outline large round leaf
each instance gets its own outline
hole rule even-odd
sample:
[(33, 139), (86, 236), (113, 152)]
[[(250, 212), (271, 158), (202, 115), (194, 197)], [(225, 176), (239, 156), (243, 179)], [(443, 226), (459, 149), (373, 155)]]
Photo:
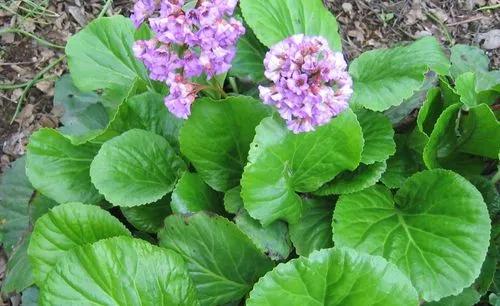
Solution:
[(378, 182), (386, 169), (386, 162), (377, 162), (370, 165), (361, 164), (356, 170), (343, 172), (331, 181), (325, 184), (313, 194), (323, 196), (334, 194), (346, 194), (356, 192), (372, 186)]
[(395, 153), (396, 147), (394, 140), (394, 131), (391, 122), (384, 114), (366, 110), (362, 110), (355, 113), (362, 128), (363, 133), (364, 145), (362, 155), (361, 162), (368, 165), (377, 162), (382, 162), (386, 160)]
[(385, 49), (374, 50), (366, 52), (353, 61), (349, 68), (349, 71), (353, 78), (354, 84), (354, 94), (351, 100), (351, 103), (362, 105), (370, 110), (381, 111), (386, 110), (393, 106), (399, 105), (405, 100), (411, 97), (424, 83), (424, 75), (429, 69), (435, 71), (440, 74), (447, 74), (449, 67), (449, 62), (436, 39), (432, 37), (425, 37), (408, 46)]
[(333, 247), (331, 222), (333, 213), (333, 205), (326, 200), (312, 198), (303, 200), (305, 208), (302, 216), (296, 224), (289, 224), (291, 242), (292, 241), (298, 255), (307, 256), (314, 251), (320, 249)]
[(354, 194), (342, 196), (338, 202), (334, 214), (333, 229), (335, 245), (347, 246), (376, 255), (381, 255), (398, 266), (410, 279), (423, 299), (429, 301), (438, 300), (445, 296), (457, 294), (472, 283), (478, 276), (488, 248), (491, 225), (486, 206), (479, 191), (471, 184), (459, 175), (447, 170), (428, 170), (414, 175), (408, 179), (394, 197), (389, 189), (378, 185)]
[(99, 18), (89, 24), (81, 31), (70, 38), (66, 47), (66, 53), (68, 57), (68, 63), (71, 74), (76, 85), (79, 89), (86, 92), (101, 89), (111, 89), (114, 95), (124, 98), (131, 87), (139, 80), (145, 84), (150, 82), (144, 64), (137, 60), (132, 51), (135, 30), (129, 18), (118, 16)]
[(100, 201), (102, 197), (91, 182), (89, 171), (92, 160), (99, 150), (99, 146), (94, 144), (88, 143), (81, 145), (73, 145), (70, 140), (62, 135), (57, 131), (52, 129), (41, 129), (31, 136), (27, 149), (27, 158), (26, 173), (34, 187), (43, 194), (51, 198), (60, 203), (74, 202), (95, 203)]
[(53, 268), (59, 260), (65, 256), (67, 252), (80, 246), (98, 241), (105, 238), (123, 235), (130, 235), (130, 233), (120, 221), (104, 210), (96, 206), (73, 203), (58, 206), (54, 208), (36, 222), (29, 245), (28, 252), (29, 257), (32, 264), (36, 283), (40, 286), (42, 286), (48, 274)]
[(223, 212), (223, 199), (221, 195), (209, 187), (201, 178), (198, 174), (194, 173), (185, 172), (178, 182), (172, 194), (171, 208), (174, 213), (182, 213), (180, 214), (194, 213), (202, 210), (216, 212)]
[(258, 39), (265, 45), (269, 47), (295, 34), (304, 34), (310, 36), (322, 36), (327, 40), (332, 50), (341, 51), (341, 40), (338, 31), (338, 25), (336, 19), (324, 6), (321, 0), (277, 0), (273, 1), (263, 0), (241, 0), (240, 4), (245, 20), (255, 33)]
[(156, 233), (162, 228), (164, 219), (170, 214), (172, 213), (171, 206), (170, 208), (171, 199), (170, 195), (167, 195), (160, 200), (153, 203), (139, 206), (129, 207), (121, 207), (121, 211), (126, 219), (137, 229), (148, 233)]
[(351, 249), (338, 247), (314, 252), (308, 258), (302, 257), (277, 266), (274, 270), (268, 273), (254, 286), (246, 305), (251, 306), (287, 306), (291, 305), (312, 306), (318, 305), (333, 306), (337, 305), (348, 306), (368, 305), (375, 306), (382, 306), (419, 305), (417, 295), (409, 280), (392, 264), (380, 257), (359, 253)]
[(249, 155), (249, 162), (246, 167), (241, 181), (242, 189), (241, 193), (246, 209), (252, 217), (259, 220), (265, 226), (278, 219), (283, 219), (291, 223), (297, 222), (300, 217), (302, 209), (302, 201), (296, 192), (312, 192), (344, 170), (353, 170), (359, 165), (363, 143), (361, 128), (352, 110), (347, 110), (341, 115), (335, 118), (328, 124), (320, 127), (314, 132), (294, 134), (287, 129), (282, 121), (274, 118), (266, 118), (256, 129), (257, 133), (251, 147)]
[(104, 142), (125, 132), (131, 129), (141, 129), (153, 132), (166, 138), (173, 147), (178, 151), (178, 136), (180, 128), (184, 121), (172, 115), (164, 105), (164, 96), (155, 92), (149, 91), (142, 94), (136, 95), (121, 104), (115, 114), (112, 120), (103, 132), (96, 137), (92, 142)]
[(460, 44), (457, 44), (451, 48), (451, 54), (450, 59), (451, 63), (450, 72), (451, 76), (455, 79), (459, 77), (461, 74), (469, 72), (487, 72), (489, 65), (489, 61), (488, 57), (483, 50), (478, 47)]
[(250, 144), (255, 134), (255, 128), (268, 113), (268, 109), (260, 102), (252, 98), (243, 96), (229, 97), (224, 100), (200, 99), (193, 105), (192, 114), (181, 129), (180, 138), (181, 151), (192, 163), (201, 177), (214, 189), (218, 191), (226, 191), (238, 185), (245, 165)]
[(273, 267), (272, 262), (263, 255), (248, 237), (239, 230), (235, 224), (224, 218), (200, 212), (190, 217), (184, 217), (177, 215), (169, 216), (165, 221), (165, 228), (159, 233), (160, 245), (173, 250), (182, 255), (187, 262), (189, 272), (198, 290), (198, 295), (203, 305), (220, 305), (241, 299), (245, 294), (249, 292), (255, 282), (263, 275)]
[(40, 301), (42, 305), (152, 305), (159, 306), (182, 305), (188, 306), (199, 305), (193, 283), (190, 279), (184, 262), (178, 254), (152, 245), (144, 241), (127, 237), (115, 237), (76, 249), (59, 261), (47, 278), (40, 293)]
[(92, 163), (90, 171), (92, 181), (109, 202), (115, 205), (128, 207), (142, 205), (154, 202), (160, 199), (172, 190), (177, 180), (186, 169), (186, 165), (164, 138), (153, 133), (142, 130), (133, 129), (104, 143)]

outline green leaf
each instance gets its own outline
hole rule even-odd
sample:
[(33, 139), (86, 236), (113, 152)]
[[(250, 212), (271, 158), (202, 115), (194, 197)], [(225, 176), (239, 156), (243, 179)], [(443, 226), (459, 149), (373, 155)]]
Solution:
[(260, 250), (274, 260), (282, 260), (287, 258), (292, 250), (291, 244), (288, 233), (288, 229), (286, 223), (279, 221), (274, 222), (264, 228), (258, 221), (252, 218), (245, 209), (240, 193), (241, 193), (241, 186), (238, 186), (226, 192), (224, 196), (224, 206), (227, 212), (235, 214), (234, 220), (236, 224), (256, 245)]
[(172, 199), (171, 206), (174, 213), (182, 214), (193, 213), (200, 211), (222, 212), (222, 196), (207, 185), (198, 174), (194, 173), (185, 172), (177, 183), (172, 194)]
[(313, 193), (313, 194), (321, 196), (336, 194), (347, 194), (359, 191), (374, 185), (380, 180), (386, 169), (386, 161), (381, 162), (377, 162), (370, 165), (360, 164), (356, 170), (343, 172), (331, 181), (325, 184)]
[(248, 78), (258, 83), (264, 79), (264, 65), (263, 63), (267, 48), (259, 42), (251, 29), (247, 27), (245, 35), (238, 40), (236, 55), (232, 62), (232, 66), (229, 72), (230, 75), (242, 78)]
[(361, 162), (368, 165), (377, 162), (382, 162), (386, 160), (395, 153), (396, 146), (393, 138), (394, 136), (394, 132), (390, 120), (383, 114), (367, 110), (362, 110), (355, 113), (363, 132), (364, 145), (362, 155)]
[(258, 221), (252, 218), (243, 207), (235, 216), (234, 221), (240, 230), (248, 236), (262, 252), (266, 254), (270, 258), (274, 260), (285, 260), (290, 255), (292, 248), (288, 232), (288, 228), (286, 223), (279, 221), (274, 222), (264, 228)]
[(133, 129), (104, 143), (92, 163), (90, 170), (92, 181), (109, 202), (117, 206), (129, 207), (142, 205), (154, 202), (160, 199), (168, 193), (172, 191), (177, 180), (186, 169), (186, 165), (164, 138), (156, 134), (142, 130)]
[[(95, 206), (76, 203), (71, 203), (55, 207), (50, 212), (38, 219), (34, 227), (28, 250), (28, 255), (32, 265), (35, 279), (38, 286), (43, 287), (48, 274), (53, 269), (57, 262), (66, 256), (68, 252), (80, 246), (98, 241), (102, 239), (122, 235), (130, 235), (130, 233), (120, 221), (101, 208)], [(52, 305), (56, 301), (51, 301)]]
[(353, 247), (360, 251), (382, 256), (399, 267), (410, 279), (422, 298), (427, 301), (434, 301), (450, 295), (456, 295), (471, 284), (478, 276), (488, 248), (491, 225), (487, 210), (481, 195), (473, 185), (459, 175), (447, 170), (428, 170), (414, 175), (406, 181), (394, 197), (389, 189), (378, 185), (354, 194), (342, 196), (337, 203), (333, 220), (333, 232), (335, 245)]
[(154, 203), (139, 206), (131, 207), (121, 207), (121, 210), (127, 221), (133, 225), (137, 229), (149, 233), (156, 233), (162, 228), (164, 219), (172, 212), (170, 206), (170, 195), (167, 195), (158, 201)]
[(108, 115), (105, 108), (100, 102), (101, 98), (94, 92), (81, 92), (74, 84), (71, 75), (65, 74), (55, 83), (54, 105), (64, 108), (64, 113), (60, 121), (64, 126), (60, 128), (61, 132), (66, 135), (69, 135), (77, 139), (85, 139), (97, 133), (105, 128), (109, 121)]
[[(480, 92), (485, 91), (489, 91), (489, 90), (493, 91), (500, 92), (500, 70), (493, 70), (495, 71), (482, 72), (477, 74), (476, 87), (476, 91)], [(487, 103), (490, 104), (492, 103)]]
[(33, 223), (42, 216), (48, 212), (52, 208), (60, 204), (51, 199), (37, 192), (33, 197), (30, 204), (30, 219), (31, 223)]
[(451, 54), (450, 59), (451, 63), (450, 72), (451, 76), (456, 80), (461, 74), (469, 72), (484, 72), (488, 71), (489, 61), (488, 56), (478, 47), (460, 44), (457, 44), (451, 48)]
[(255, 33), (258, 39), (266, 46), (270, 47), (283, 40), (295, 34), (304, 34), (310, 36), (322, 36), (327, 40), (331, 49), (337, 51), (341, 51), (341, 40), (338, 31), (338, 25), (335, 18), (323, 4), (321, 0), (280, 0), (276, 1), (258, 0), (243, 0), (239, 3), (246, 22)]
[(16, 160), (5, 172), (1, 178), (0, 185), (0, 240), (7, 255), (11, 254), (16, 246), (21, 242), (25, 235), (29, 230), (29, 202), (33, 194), (34, 190), (25, 173), (25, 158), (23, 157)]
[(351, 64), (349, 70), (354, 82), (354, 94), (350, 103), (359, 104), (371, 110), (380, 111), (386, 110), (393, 106), (401, 104), (404, 100), (409, 98), (424, 84), (424, 75), (428, 70), (432, 70), (440, 74), (448, 74), (449, 63), (440, 46), (436, 39), (432, 37), (425, 37), (408, 46), (389, 49), (382, 49), (365, 52)]
[(268, 108), (261, 102), (249, 97), (237, 96), (217, 101), (207, 98), (197, 100), (193, 105), (192, 114), (181, 129), (180, 138), (181, 152), (189, 159), (205, 182), (215, 190), (224, 192), (238, 185), (242, 174), (244, 165), (246, 164), (249, 147), (255, 134), (255, 128), (263, 118), (269, 114)]
[[(113, 95), (124, 98), (131, 87), (139, 80), (144, 84), (149, 83), (146, 68), (135, 57), (132, 50), (135, 29), (129, 18), (117, 15), (112, 17), (104, 17), (96, 19), (79, 32), (70, 38), (66, 47), (69, 68), (75, 85), (81, 90), (85, 92), (101, 89), (108, 89), (114, 92)], [(119, 105), (120, 99), (113, 104)]]
[(152, 245), (144, 241), (127, 237), (116, 237), (109, 239), (105, 239), (91, 245), (84, 246), (73, 251), (60, 260), (49, 275), (40, 293), (40, 301), (42, 305), (156, 305), (160, 306), (181, 305), (199, 305), (194, 286), (188, 275), (184, 262), (178, 254)]
[(251, 306), (275, 306), (298, 305), (304, 306), (323, 305), (375, 305), (380, 306), (419, 305), (417, 294), (408, 279), (393, 265), (389, 263), (382, 258), (359, 253), (351, 249), (337, 247), (314, 252), (308, 257), (301, 257), (279, 265), (272, 271), (268, 273), (254, 286), (246, 305)]
[(314, 132), (294, 134), (288, 130), (280, 119), (266, 118), (256, 129), (257, 133), (251, 147), (247, 164), (241, 182), (242, 190), (241, 194), (246, 208), (250, 215), (261, 222), (265, 226), (280, 218), (294, 224), (299, 220), (302, 210), (302, 201), (296, 192), (312, 192), (345, 170), (353, 170), (359, 165), (363, 143), (361, 128), (352, 110), (347, 110), (341, 115), (335, 118), (328, 124), (320, 127)]
[(475, 305), (479, 302), (481, 295), (477, 291), (472, 288), (467, 288), (457, 295), (448, 296), (436, 302), (425, 303), (424, 306), (470, 306)]
[(32, 268), (27, 256), (27, 251), (29, 239), (29, 236), (24, 239), (23, 243), (16, 248), (12, 255), (9, 259), (7, 263), (7, 272), (3, 280), (1, 289), (2, 293), (19, 293), (30, 286), (34, 283)]
[(240, 194), (241, 194), (241, 186), (237, 186), (227, 191), (224, 196), (224, 207), (225, 209), (228, 213), (237, 214), (240, 209), (243, 209), (244, 206), (243, 201)]
[(481, 193), (485, 202), (487, 205), (490, 216), (494, 217), (494, 216), (500, 212), (500, 195), (494, 183), (489, 179), (485, 177), (481, 176), (474, 176), (467, 178)]
[(397, 134), (395, 135), (396, 147), (396, 153), (388, 159), (386, 171), (382, 174), (381, 181), (384, 185), (390, 188), (400, 188), (405, 180), (417, 172), (424, 169), (422, 162), (420, 157), (408, 147), (409, 138), (405, 135)]
[(418, 130), (426, 136), (430, 136), (434, 128), (434, 126), (445, 107), (444, 102), (441, 98), (441, 92), (439, 88), (433, 88), (428, 91), (426, 99), (422, 107), (419, 111), (417, 119), (417, 124)]
[(99, 146), (94, 144), (88, 143), (81, 145), (73, 145), (70, 140), (62, 135), (56, 130), (44, 128), (38, 131), (31, 136), (27, 149), (26, 173), (34, 187), (44, 195), (60, 203), (74, 202), (97, 203), (103, 199), (91, 182), (89, 171), (92, 160), (99, 150)]
[(439, 160), (445, 158), (453, 153), (458, 147), (457, 137), (455, 129), (457, 117), (460, 112), (461, 106), (460, 104), (454, 104), (444, 110), (438, 119), (430, 136), (429, 140), (425, 146), (423, 154), (423, 159), (427, 167), (431, 169), (440, 167), (442, 162)]
[(129, 130), (134, 128), (146, 130), (157, 134), (166, 138), (173, 147), (178, 150), (179, 145), (178, 137), (179, 131), (184, 121), (177, 118), (172, 115), (164, 105), (164, 99), (163, 95), (149, 91), (140, 95), (136, 95), (122, 103), (118, 109), (114, 117), (104, 132), (93, 141), (98, 142), (104, 142)]
[(290, 237), (298, 255), (307, 256), (314, 251), (326, 248), (333, 247), (331, 222), (333, 214), (333, 205), (327, 201), (322, 199), (310, 198), (312, 199), (304, 199), (303, 203), (305, 208), (302, 216), (296, 224), (289, 224)]
[(489, 106), (485, 104), (482, 104), (470, 109), (468, 115), (461, 117), (461, 138), (459, 141), (463, 144), (459, 147), (461, 152), (482, 156), (494, 159), (498, 159), (498, 154), (500, 150), (500, 123)]
[(179, 215), (173, 215), (166, 218), (165, 223), (165, 228), (159, 233), (160, 245), (173, 250), (180, 254), (186, 260), (190, 274), (198, 290), (198, 295), (202, 305), (220, 305), (239, 300), (249, 292), (255, 282), (263, 275), (273, 267), (272, 262), (263, 255), (248, 237), (239, 230), (235, 224), (221, 217), (200, 212), (189, 217), (183, 217)]
[(32, 286), (23, 291), (22, 294), (21, 305), (26, 306), (37, 306), (40, 304), (38, 303), (39, 297), (39, 291), (38, 287)]
[(427, 93), (430, 89), (434, 87), (438, 79), (437, 74), (426, 74), (424, 83), (421, 88), (408, 99), (401, 103), (400, 105), (391, 107), (383, 112), (390, 120), (392, 124), (396, 125), (401, 122), (406, 118), (416, 109), (422, 106), (423, 103), (426, 98)]

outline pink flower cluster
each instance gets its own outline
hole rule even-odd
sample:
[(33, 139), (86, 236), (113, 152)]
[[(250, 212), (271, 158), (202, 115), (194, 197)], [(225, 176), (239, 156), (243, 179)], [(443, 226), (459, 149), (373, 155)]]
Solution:
[(201, 87), (189, 81), (190, 78), (206, 75), (209, 79), (217, 75), (227, 72), (236, 53), (236, 44), (240, 36), (246, 32), (241, 22), (231, 17), (238, 0), (198, 0), (191, 9), (185, 8), (185, 0), (137, 0), (131, 18), (137, 28), (147, 20), (155, 35), (153, 39), (149, 40), (137, 41), (134, 47), (134, 53), (145, 65), (149, 69), (151, 79), (166, 82), (170, 87), (170, 94), (165, 101), (166, 105), (173, 114), (181, 118), (187, 118), (190, 114), (190, 107), (196, 97), (197, 91)]
[(264, 61), (266, 77), (274, 83), (269, 87), (259, 86), (260, 96), (264, 103), (275, 106), (282, 118), (286, 119), (287, 127), (295, 133), (306, 132), (314, 130), (316, 126), (324, 125), (347, 108), (349, 100), (353, 92), (352, 87), (352, 80), (346, 69), (347, 65), (341, 52), (331, 52), (326, 40), (321, 37), (309, 37), (299, 34), (290, 37), (277, 44), (267, 53)]

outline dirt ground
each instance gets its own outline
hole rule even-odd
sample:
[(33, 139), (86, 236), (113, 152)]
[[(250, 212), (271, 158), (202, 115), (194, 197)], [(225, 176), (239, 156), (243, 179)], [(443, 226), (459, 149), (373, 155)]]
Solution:
[[(498, 68), (500, 63), (500, 0), (411, 0), (401, 1), (357, 0), (352, 1), (324, 0), (326, 4), (337, 17), (341, 27), (346, 57), (351, 60), (364, 51), (372, 49), (391, 46), (427, 35), (436, 35), (445, 46), (461, 43), (478, 45), (484, 49), (492, 60), (492, 66)], [(61, 110), (52, 108), (52, 101), (54, 80), (67, 70), (64, 61), (44, 75), (44, 80), (35, 84), (31, 89), (26, 91), (26, 96), (20, 108), (20, 113), (12, 124), (10, 123), (25, 88), (1, 89), (6, 84), (21, 84), (30, 81), (44, 68), (63, 54), (63, 48), (43, 46), (32, 38), (18, 33), (2, 33), (0, 37), (0, 172), (12, 161), (24, 153), (27, 140), (32, 133), (41, 127), (58, 127)], [(0, 29), (19, 29), (33, 34), (51, 43), (63, 47), (69, 37), (98, 15), (102, 8), (104, 0), (34, 1), (41, 4), (37, 7), (33, 7), (25, 0), (5, 0), (0, 3)], [(110, 7), (108, 14), (127, 14), (133, 2), (132, 0), (116, 0)]]

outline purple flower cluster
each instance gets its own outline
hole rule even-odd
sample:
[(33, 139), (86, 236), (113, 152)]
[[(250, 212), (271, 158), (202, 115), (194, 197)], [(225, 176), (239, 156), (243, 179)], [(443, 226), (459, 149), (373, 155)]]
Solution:
[(134, 47), (134, 53), (143, 62), (150, 72), (150, 77), (155, 80), (166, 82), (170, 86), (171, 95), (166, 98), (165, 102), (170, 111), (175, 115), (182, 118), (187, 118), (190, 114), (190, 107), (196, 97), (197, 91), (201, 87), (189, 82), (190, 78), (206, 75), (209, 79), (217, 75), (227, 72), (230, 68), (236, 52), (236, 44), (240, 36), (246, 32), (241, 22), (231, 17), (238, 0), (199, 0), (192, 9), (184, 9), (185, 0), (137, 0), (131, 18), (137, 28), (147, 20), (155, 35), (153, 39), (145, 41), (137, 41)]
[(341, 53), (331, 51), (326, 40), (321, 37), (309, 37), (299, 34), (290, 37), (277, 44), (267, 53), (264, 61), (266, 77), (274, 83), (269, 87), (259, 86), (260, 96), (264, 103), (275, 106), (282, 118), (286, 119), (287, 127), (295, 133), (306, 132), (314, 130), (316, 126), (324, 125), (347, 108), (349, 100), (353, 92), (352, 87), (352, 80), (346, 69), (347, 65)]

